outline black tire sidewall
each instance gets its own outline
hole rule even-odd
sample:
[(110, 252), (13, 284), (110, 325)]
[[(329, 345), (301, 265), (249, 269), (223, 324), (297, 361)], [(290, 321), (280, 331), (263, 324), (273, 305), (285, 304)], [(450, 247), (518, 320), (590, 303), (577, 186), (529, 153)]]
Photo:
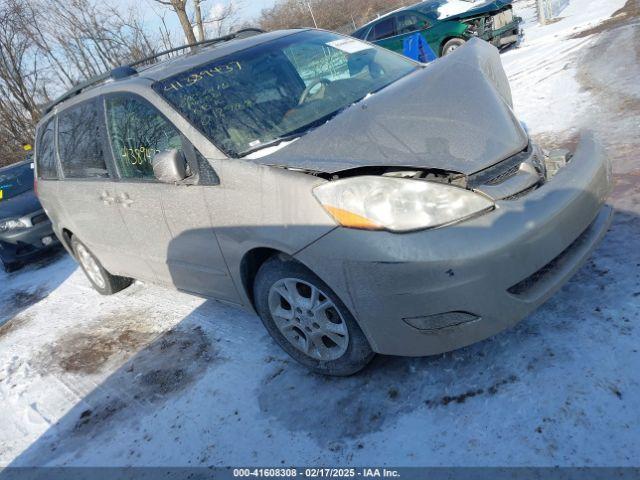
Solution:
[[(265, 262), (259, 270), (254, 283), (254, 297), (256, 309), (266, 329), (276, 342), (295, 360), (315, 372), (326, 375), (346, 376), (356, 373), (366, 366), (375, 355), (371, 348), (367, 339), (350, 311), (328, 285), (303, 265), (296, 261), (274, 257)], [(315, 359), (306, 355), (290, 343), (278, 329), (271, 315), (268, 303), (269, 291), (272, 285), (283, 278), (294, 277), (314, 285), (324, 292), (331, 300), (339, 311), (347, 326), (349, 334), (349, 342), (346, 352), (338, 359), (326, 362)]]

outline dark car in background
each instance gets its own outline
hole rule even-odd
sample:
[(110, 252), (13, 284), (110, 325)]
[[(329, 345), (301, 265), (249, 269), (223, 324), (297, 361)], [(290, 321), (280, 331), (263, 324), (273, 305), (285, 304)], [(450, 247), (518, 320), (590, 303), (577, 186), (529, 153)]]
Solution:
[(51, 224), (35, 193), (34, 186), (33, 164), (30, 159), (22, 162), (5, 167), (0, 168), (0, 262), (6, 271), (15, 270), (25, 263), (33, 259), (36, 255), (58, 243), (57, 239), (52, 230)]
[(367, 24), (352, 33), (354, 37), (372, 42), (402, 54), (404, 40), (419, 31), (436, 55), (441, 56), (450, 53), (471, 38), (478, 37), (500, 48), (517, 43), (521, 35), (521, 18), (514, 15), (510, 0), (498, 0), (478, 3), (476, 7), (474, 2), (468, 2), (471, 8), (463, 12), (452, 14), (452, 5), (445, 0), (429, 0), (394, 11)]

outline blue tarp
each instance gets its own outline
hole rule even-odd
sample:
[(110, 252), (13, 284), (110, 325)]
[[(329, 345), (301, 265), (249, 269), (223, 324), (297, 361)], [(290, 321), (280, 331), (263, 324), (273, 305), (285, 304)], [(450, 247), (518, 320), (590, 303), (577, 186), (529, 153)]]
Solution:
[(412, 59), (425, 63), (431, 62), (437, 58), (436, 54), (434, 52), (421, 34), (417, 32), (416, 33), (408, 37), (403, 40), (403, 54)]

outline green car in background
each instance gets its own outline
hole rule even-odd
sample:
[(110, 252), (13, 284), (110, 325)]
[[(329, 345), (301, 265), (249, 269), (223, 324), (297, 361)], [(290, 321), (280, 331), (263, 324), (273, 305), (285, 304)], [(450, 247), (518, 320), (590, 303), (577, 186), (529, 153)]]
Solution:
[[(479, 37), (501, 48), (517, 43), (521, 35), (520, 25), (523, 20), (513, 14), (511, 0), (499, 0), (484, 2), (477, 2), (462, 0), (430, 0), (397, 10), (378, 18), (355, 31), (351, 35), (357, 38), (369, 41), (399, 53), (403, 53), (403, 43), (406, 38), (419, 31), (437, 56), (442, 56), (450, 53), (472, 37)], [(465, 10), (467, 2), (471, 8), (461, 13), (455, 11)], [(474, 3), (478, 3), (478, 7), (473, 7)]]

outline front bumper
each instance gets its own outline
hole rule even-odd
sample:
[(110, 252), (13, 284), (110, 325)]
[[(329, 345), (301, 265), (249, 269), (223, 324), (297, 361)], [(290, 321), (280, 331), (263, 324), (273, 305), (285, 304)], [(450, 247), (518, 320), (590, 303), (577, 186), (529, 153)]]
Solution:
[[(552, 295), (573, 275), (604, 235), (611, 220), (612, 208), (603, 204), (611, 189), (611, 171), (609, 162), (591, 136), (583, 138), (571, 162), (540, 188), (517, 200), (498, 201), (496, 211), (456, 225), (432, 230), (400, 234), (338, 228), (297, 253), (296, 257), (310, 268), (338, 294), (354, 315), (376, 352), (385, 354), (415, 356), (436, 354), (462, 347), (483, 339), (515, 324)], [(453, 326), (420, 330), (408, 324), (406, 319), (417, 319), (449, 312), (467, 312), (478, 317), (473, 321)]]
[(500, 48), (519, 42), (523, 35), (523, 33), (520, 25), (523, 20), (519, 17), (515, 17), (513, 21), (506, 25), (498, 29), (485, 32), (481, 38), (489, 42), (496, 47)]
[[(59, 242), (52, 229), (52, 225), (49, 219), (44, 220), (27, 228), (18, 230), (5, 232), (0, 234), (0, 259), (5, 263), (23, 263), (29, 261), (41, 252), (58, 244)], [(45, 213), (44, 211), (35, 213), (29, 216), (33, 218)]]

